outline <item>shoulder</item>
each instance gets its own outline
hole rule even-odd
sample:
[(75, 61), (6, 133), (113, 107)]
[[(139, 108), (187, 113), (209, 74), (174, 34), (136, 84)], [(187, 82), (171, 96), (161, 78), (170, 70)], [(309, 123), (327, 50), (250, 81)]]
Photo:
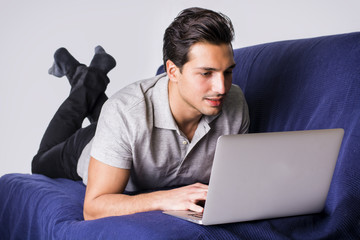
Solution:
[(232, 85), (232, 86), (227, 96), (223, 106), (222, 113), (219, 119), (228, 124), (232, 128), (231, 132), (232, 134), (243, 133), (247, 132), (250, 123), (248, 106), (243, 92), (238, 85)]
[(133, 83), (121, 89), (108, 99), (104, 106), (107, 108), (115, 109), (119, 111), (126, 112), (134, 110), (137, 108), (143, 108), (146, 103), (151, 96), (154, 87), (160, 79), (166, 77), (166, 74), (161, 74), (154, 77), (139, 81)]
[(227, 110), (232, 110), (230, 109), (236, 110), (240, 110), (247, 106), (244, 94), (240, 87), (234, 84), (233, 84), (230, 89), (230, 90), (227, 94), (224, 104), (224, 108)]

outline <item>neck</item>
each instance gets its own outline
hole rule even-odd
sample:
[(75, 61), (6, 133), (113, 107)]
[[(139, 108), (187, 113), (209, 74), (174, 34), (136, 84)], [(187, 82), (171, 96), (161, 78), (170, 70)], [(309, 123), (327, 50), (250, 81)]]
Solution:
[(202, 114), (194, 109), (192, 109), (186, 102), (179, 100), (183, 98), (181, 98), (173, 83), (169, 80), (169, 101), (170, 109), (175, 120), (179, 128), (185, 135), (188, 139), (190, 141), (191, 141), (194, 135), (197, 128), (199, 122), (202, 116)]

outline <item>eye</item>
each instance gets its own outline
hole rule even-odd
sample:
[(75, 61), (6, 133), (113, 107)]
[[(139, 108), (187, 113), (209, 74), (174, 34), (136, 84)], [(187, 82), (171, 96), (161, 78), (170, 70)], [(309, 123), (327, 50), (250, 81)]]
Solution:
[(203, 72), (199, 74), (201, 74), (201, 75), (206, 77), (211, 75), (213, 73), (209, 72)]
[(227, 71), (226, 72), (225, 70), (224, 75), (232, 75), (233, 71), (231, 70)]

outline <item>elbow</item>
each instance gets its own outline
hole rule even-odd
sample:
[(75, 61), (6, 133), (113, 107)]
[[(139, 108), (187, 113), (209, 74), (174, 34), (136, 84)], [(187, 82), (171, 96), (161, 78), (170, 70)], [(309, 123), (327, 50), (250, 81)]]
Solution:
[(85, 221), (91, 220), (95, 220), (97, 218), (94, 218), (90, 213), (89, 215), (85, 209), (84, 208), (83, 215)]
[(85, 198), (83, 210), (83, 216), (85, 221), (98, 219), (99, 217), (96, 216), (94, 209), (92, 206), (92, 202), (88, 200)]
[(84, 203), (83, 214), (84, 220), (86, 221), (90, 220), (94, 220), (95, 219), (90, 212), (88, 208), (90, 207), (86, 206), (88, 205)]

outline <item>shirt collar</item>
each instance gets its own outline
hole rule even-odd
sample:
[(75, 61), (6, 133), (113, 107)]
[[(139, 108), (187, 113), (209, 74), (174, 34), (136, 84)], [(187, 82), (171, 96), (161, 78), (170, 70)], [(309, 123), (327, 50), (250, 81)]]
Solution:
[(154, 110), (154, 126), (158, 128), (162, 128), (167, 129), (176, 130), (178, 129), (175, 121), (173, 117), (170, 109), (168, 93), (168, 83), (169, 79), (166, 74), (167, 73), (165, 73), (158, 76), (160, 77), (157, 83), (154, 87), (153, 93), (152, 100), (154, 104), (153, 106)]

